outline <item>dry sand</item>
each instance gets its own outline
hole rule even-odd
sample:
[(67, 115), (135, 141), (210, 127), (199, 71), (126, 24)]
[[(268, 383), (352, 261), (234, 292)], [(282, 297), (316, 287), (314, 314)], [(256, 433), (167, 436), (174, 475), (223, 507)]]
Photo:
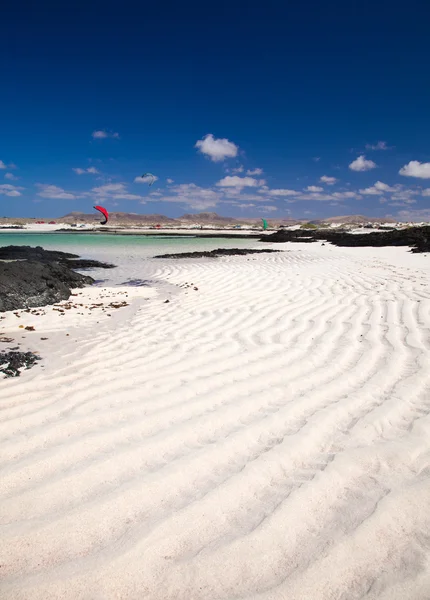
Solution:
[[(409, 254), (405, 248), (334, 248), (329, 245), (277, 244), (287, 253), (195, 261), (163, 261), (155, 276), (172, 284), (154, 289), (86, 290), (72, 300), (84, 304), (61, 313), (45, 307), (39, 315), (6, 313), (1, 332), (44, 354), (44, 364), (0, 383), (0, 520), (0, 572), (2, 597), (11, 600), (114, 600), (229, 600), (237, 599), (280, 600), (428, 600), (430, 593), (430, 257)], [(109, 304), (114, 299), (129, 301), (125, 308), (89, 308), (93, 302)], [(35, 326), (36, 332), (23, 331), (18, 324)]]

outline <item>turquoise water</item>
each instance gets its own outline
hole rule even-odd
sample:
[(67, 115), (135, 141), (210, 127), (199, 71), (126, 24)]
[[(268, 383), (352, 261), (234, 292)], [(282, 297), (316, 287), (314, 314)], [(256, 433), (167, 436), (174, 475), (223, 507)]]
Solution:
[[(147, 236), (137, 235), (119, 235), (56, 233), (8, 232), (0, 232), (0, 246), (19, 245), (40, 246), (47, 249), (74, 253), (83, 258), (105, 261), (117, 265), (116, 269), (93, 269), (87, 272), (95, 279), (100, 281), (100, 285), (119, 285), (130, 279), (140, 279), (151, 278), (168, 259), (153, 259), (154, 255), (179, 252), (206, 251), (218, 248), (249, 248), (261, 247), (261, 243), (256, 239), (236, 239), (216, 238)], [(197, 259), (201, 260), (214, 260), (212, 259)]]

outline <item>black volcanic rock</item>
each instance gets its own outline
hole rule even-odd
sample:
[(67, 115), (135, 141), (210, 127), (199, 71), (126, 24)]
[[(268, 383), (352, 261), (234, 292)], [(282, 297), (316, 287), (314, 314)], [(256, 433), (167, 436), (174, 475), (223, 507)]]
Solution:
[(88, 259), (73, 258), (71, 259), (67, 259), (63, 261), (60, 261), (60, 263), (73, 269), (85, 270), (95, 268), (102, 268), (107, 269), (114, 268), (117, 266), (110, 263), (106, 263), (94, 260)]
[(39, 246), (35, 247), (27, 246), (18, 246), (13, 245), (9, 246), (0, 247), (0, 260), (33, 260), (43, 262), (50, 262), (59, 261), (71, 258), (79, 258), (79, 255), (63, 252), (46, 250)]
[(35, 247), (25, 246), (6, 246), (0, 248), (0, 260), (30, 260), (47, 263), (57, 262), (71, 268), (79, 269), (98, 268), (114, 268), (115, 264), (105, 263), (93, 260), (81, 259), (78, 255), (59, 251), (46, 250), (39, 246)]
[(25, 308), (44, 306), (68, 299), (71, 293), (71, 288), (77, 288), (94, 283), (94, 279), (88, 276), (76, 272), (71, 269), (112, 268), (116, 265), (90, 260), (81, 259), (78, 255), (64, 252), (46, 250), (41, 247), (19, 246), (0, 247), (0, 312)]
[(182, 258), (199, 258), (206, 257), (215, 258), (221, 256), (243, 255), (260, 253), (281, 252), (273, 249), (242, 249), (234, 248), (232, 249), (218, 249), (210, 251), (201, 251), (181, 253), (177, 253), (161, 255), (154, 256), (154, 258), (173, 258), (177, 259)]
[(273, 234), (266, 235), (260, 238), (260, 241), (273, 243), (292, 242), (312, 242), (324, 240), (337, 246), (346, 247), (374, 247), (397, 246), (410, 246), (412, 252), (417, 253), (426, 252), (430, 252), (430, 226), (423, 226), (421, 227), (410, 227), (405, 229), (367, 233), (365, 234), (352, 234), (345, 231), (317, 230), (312, 230), (306, 229), (289, 231), (283, 230), (279, 230)]
[(88, 276), (77, 273), (60, 263), (47, 263), (35, 261), (19, 260), (21, 261), (0, 262), (0, 312), (22, 308), (38, 307), (68, 299), (71, 293), (71, 288), (83, 287), (86, 285), (94, 283), (94, 279)]

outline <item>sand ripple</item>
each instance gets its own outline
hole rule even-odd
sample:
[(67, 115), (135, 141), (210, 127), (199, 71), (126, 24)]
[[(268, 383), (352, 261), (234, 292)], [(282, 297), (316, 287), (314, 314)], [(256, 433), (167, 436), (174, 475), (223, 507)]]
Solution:
[(0, 382), (0, 522), (1, 526), (0, 571), (2, 596), (9, 599), (81, 599), (228, 600), (429, 599), (430, 581), (430, 290), (425, 270), (406, 268), (363, 251), (302, 249), (266, 256), (225, 258), (215, 261), (165, 261), (154, 266), (153, 278), (169, 282), (178, 292), (166, 303), (162, 292), (111, 325), (90, 330), (77, 349), (71, 347), (42, 371), (36, 368), (17, 379)]

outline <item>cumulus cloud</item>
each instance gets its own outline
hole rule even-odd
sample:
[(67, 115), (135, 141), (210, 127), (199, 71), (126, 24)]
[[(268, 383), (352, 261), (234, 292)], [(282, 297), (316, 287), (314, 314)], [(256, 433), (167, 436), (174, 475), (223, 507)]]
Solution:
[(21, 192), (18, 190), (20, 190), (24, 189), (21, 187), (17, 187), (13, 185), (9, 184), (1, 184), (0, 187), (0, 193), (1, 195), (5, 195), (10, 197), (14, 197), (21, 196)]
[(72, 169), (75, 173), (79, 175), (86, 174), (99, 174), (99, 171), (94, 167), (90, 167), (85, 169), (79, 168), (74, 168)]
[(259, 168), (256, 168), (252, 170), (247, 170), (246, 174), (251, 176), (258, 175), (256, 176), (264, 174), (263, 173), (263, 169)]
[(427, 188), (422, 191), (422, 196), (427, 197), (429, 197), (430, 195), (430, 188)]
[(390, 149), (385, 141), (378, 141), (377, 143), (373, 145), (371, 144), (366, 144), (366, 149), (371, 150), (388, 150)]
[(168, 184), (173, 184), (174, 182), (174, 180), (170, 178), (169, 178), (166, 180)]
[(173, 203), (181, 203), (186, 205), (191, 208), (198, 210), (203, 210), (216, 206), (221, 198), (221, 193), (210, 189), (202, 188), (193, 183), (188, 184), (181, 184), (169, 189), (170, 194), (157, 198), (158, 201)]
[(99, 195), (107, 195), (113, 193), (117, 193), (124, 192), (126, 189), (125, 184), (121, 183), (111, 183), (100, 186), (94, 187), (91, 191), (96, 194)]
[(118, 138), (119, 138), (119, 134), (116, 132), (109, 132), (105, 130), (95, 130), (97, 131), (93, 131), (92, 136), (95, 139)]
[(277, 207), (273, 205), (260, 205), (258, 208), (259, 210), (270, 211), (270, 212), (279, 210), (278, 207)]
[(320, 181), (327, 184), (327, 185), (331, 185), (335, 184), (338, 180), (334, 177), (324, 175), (320, 177)]
[(362, 197), (357, 192), (349, 191), (345, 191), (343, 192), (334, 192), (332, 195), (333, 198), (340, 199), (359, 199)]
[(321, 187), (315, 186), (311, 185), (313, 186), (308, 186), (306, 189), (306, 191), (313, 192), (322, 192), (323, 190), (323, 188)]
[(280, 196), (278, 197), (293, 196), (294, 196), (300, 193), (295, 190), (285, 189), (279, 188), (281, 189), (273, 189), (266, 192), (266, 191), (264, 192), (271, 196)]
[(405, 165), (399, 170), (399, 174), (404, 176), (420, 178), (425, 179), (430, 179), (430, 163), (421, 163), (418, 161), (411, 161), (406, 165)]
[(60, 187), (54, 185), (46, 184), (35, 184), (40, 190), (37, 195), (44, 198), (53, 199), (64, 199), (69, 200), (76, 199), (78, 196), (72, 193), (66, 191)]
[(297, 194), (295, 198), (294, 197), (294, 202), (297, 201), (304, 201), (308, 200), (315, 201), (327, 201), (332, 200), (334, 199), (334, 195), (330, 194), (314, 193), (310, 193), (312, 194)]
[[(242, 173), (244, 172), (244, 168), (243, 165), (241, 165), (239, 166), (231, 169), (231, 172), (236, 174), (238, 173)], [(230, 170), (226, 169), (227, 172)]]
[(17, 177), (11, 173), (7, 173), (4, 175), (5, 179), (12, 180), (18, 180), (18, 177)]
[(359, 156), (359, 157), (349, 164), (349, 169), (357, 172), (361, 172), (370, 170), (377, 167), (377, 166), (373, 161), (369, 160), (366, 159), (364, 155)]
[(6, 164), (1, 160), (0, 161), (0, 169), (6, 169), (8, 168)]
[(396, 192), (400, 187), (393, 187), (386, 184), (378, 180), (373, 186), (360, 190), (360, 193), (364, 195), (381, 195), (386, 192)]
[(425, 208), (423, 209), (419, 209), (399, 211), (396, 216), (402, 221), (425, 222), (430, 222), (430, 208)]
[(224, 160), (227, 158), (233, 158), (237, 156), (239, 149), (237, 145), (225, 138), (219, 139), (214, 138), (213, 134), (207, 134), (203, 139), (196, 142), (195, 146), (201, 153), (206, 155), (214, 162), (219, 162)]
[(227, 176), (222, 179), (216, 184), (219, 187), (230, 187), (239, 189), (239, 190), (245, 187), (259, 187), (265, 184), (265, 180), (258, 180), (254, 178), (250, 177)]
[(137, 200), (145, 204), (146, 198), (140, 195), (130, 193), (124, 183), (111, 183), (95, 187), (84, 195), (94, 197), (99, 201), (132, 200)]
[(391, 197), (392, 200), (399, 200), (404, 201), (409, 203), (413, 203), (417, 202), (413, 199), (413, 196), (419, 195), (420, 191), (419, 190), (407, 189), (402, 189), (400, 186), (397, 190)]

